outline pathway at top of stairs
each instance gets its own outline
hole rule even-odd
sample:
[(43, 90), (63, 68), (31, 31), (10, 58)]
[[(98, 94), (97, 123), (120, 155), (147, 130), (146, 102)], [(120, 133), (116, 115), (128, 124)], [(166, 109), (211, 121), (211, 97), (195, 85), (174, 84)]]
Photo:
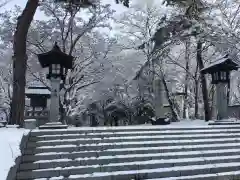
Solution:
[(17, 180), (80, 180), (126, 180), (137, 179), (184, 180), (190, 179), (199, 180), (226, 180), (236, 176), (240, 176), (240, 125), (225, 125), (221, 126), (189, 127), (190, 128), (178, 127), (150, 126), (136, 126), (113, 128), (86, 128), (59, 130), (35, 130), (30, 133), (28, 142), (23, 154), (22, 159), (17, 175)]

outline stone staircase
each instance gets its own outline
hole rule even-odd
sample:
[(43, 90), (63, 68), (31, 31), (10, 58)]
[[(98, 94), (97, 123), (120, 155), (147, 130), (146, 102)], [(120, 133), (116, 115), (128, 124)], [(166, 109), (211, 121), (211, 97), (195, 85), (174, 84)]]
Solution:
[(224, 125), (222, 126), (211, 126), (191, 128), (184, 128), (156, 126), (140, 126), (105, 128), (84, 128), (60, 130), (35, 130), (30, 133), (28, 142), (23, 154), (17, 176), (17, 180), (64, 180), (126, 180), (137, 179), (180, 180), (232, 180), (240, 175), (240, 125), (230, 126)]

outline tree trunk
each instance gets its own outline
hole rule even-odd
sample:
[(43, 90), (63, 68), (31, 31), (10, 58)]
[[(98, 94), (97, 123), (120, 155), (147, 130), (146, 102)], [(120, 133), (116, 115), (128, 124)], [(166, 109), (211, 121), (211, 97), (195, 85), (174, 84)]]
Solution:
[(28, 30), (33, 19), (35, 13), (38, 6), (39, 0), (28, 0), (28, 1), (22, 13), (18, 18), (17, 25), (14, 35), (13, 52), (14, 50), (13, 61), (13, 92), (11, 112), (10, 124), (22, 124), (24, 119), (25, 97), (26, 74), (27, 59), (26, 48), (26, 42), (27, 38)]
[(188, 96), (188, 89), (189, 73), (189, 59), (190, 61), (189, 56), (190, 56), (189, 53), (190, 39), (187, 39), (185, 44), (186, 46), (185, 55), (186, 65), (185, 69), (186, 68), (185, 80), (184, 89), (184, 98), (183, 113), (183, 119), (187, 118), (187, 112)]
[(170, 107), (172, 115), (174, 121), (178, 121), (179, 119), (178, 115), (175, 110), (173, 101), (172, 100), (170, 96), (170, 95), (167, 85), (163, 72), (162, 75), (162, 80), (165, 90), (169, 105), (170, 105)]
[(194, 104), (194, 115), (195, 119), (198, 119), (199, 117), (198, 111), (199, 109), (198, 101), (199, 97), (198, 99), (199, 95), (198, 97), (199, 91), (199, 83), (197, 79), (195, 81), (195, 89)]
[[(202, 86), (202, 90), (203, 98), (204, 107), (205, 121), (209, 121), (211, 118), (211, 116), (209, 104), (208, 97), (207, 82), (204, 74), (200, 73), (200, 77)], [(197, 43), (197, 60), (199, 67), (200, 70), (204, 68), (204, 64), (202, 58), (202, 42), (199, 40)]]
[(199, 98), (199, 83), (198, 74), (199, 66), (197, 61), (197, 65), (194, 77), (195, 86), (195, 90), (194, 94), (195, 92), (194, 101), (194, 115), (195, 119), (198, 119), (199, 117), (199, 112), (198, 114), (199, 108), (198, 100)]

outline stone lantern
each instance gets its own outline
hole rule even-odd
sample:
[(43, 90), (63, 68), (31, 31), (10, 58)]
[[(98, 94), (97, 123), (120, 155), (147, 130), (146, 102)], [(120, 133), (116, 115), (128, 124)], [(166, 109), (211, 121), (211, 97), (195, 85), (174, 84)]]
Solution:
[(238, 63), (231, 59), (230, 59), (228, 55), (225, 55), (224, 57), (211, 64), (207, 67), (202, 69), (200, 73), (207, 74), (211, 74), (212, 80), (211, 84), (215, 84), (216, 88), (216, 98), (217, 104), (216, 102), (217, 110), (217, 119), (220, 120), (228, 117), (227, 108), (228, 110), (228, 104), (230, 81), (230, 75), (231, 71), (236, 70), (238, 70), (239, 66)]
[(43, 69), (44, 68), (48, 68), (49, 72), (47, 76), (47, 77), (51, 82), (51, 94), (50, 115), (49, 119), (50, 123), (51, 124), (55, 124), (59, 125), (59, 99), (60, 85), (61, 81), (64, 81), (67, 70), (73, 68), (73, 57), (69, 55), (62, 52), (56, 42), (52, 50), (48, 52), (40, 54), (38, 54), (38, 59)]
[(48, 89), (47, 87), (31, 86), (29, 87), (25, 90), (25, 94), (30, 100), (30, 105), (33, 109), (33, 111), (37, 108), (42, 108), (43, 110), (47, 108), (47, 99), (49, 99), (51, 94), (51, 93)]
[(48, 122), (48, 117), (47, 102), (49, 98), (50, 100), (51, 93), (46, 86), (32, 85), (25, 90), (25, 93), (26, 97), (30, 99), (30, 109), (27, 108), (25, 112), (25, 118), (30, 119), (36, 119), (36, 125), (39, 126), (44, 124)]

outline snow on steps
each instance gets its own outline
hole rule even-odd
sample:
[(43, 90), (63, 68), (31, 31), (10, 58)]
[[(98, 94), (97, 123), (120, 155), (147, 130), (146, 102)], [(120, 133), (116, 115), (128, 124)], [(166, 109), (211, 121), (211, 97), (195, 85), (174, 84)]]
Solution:
[(107, 159), (111, 163), (118, 162), (131, 161), (148, 160), (153, 158), (156, 159), (173, 159), (182, 158), (201, 157), (222, 156), (236, 155), (240, 155), (240, 149), (221, 149), (219, 150), (215, 150), (193, 151), (187, 151), (173, 152), (175, 153), (170, 152), (166, 153), (140, 154), (133, 153), (135, 154), (120, 155), (110, 156), (97, 156), (96, 153), (91, 156), (83, 156), (81, 152), (62, 153), (46, 154), (40, 154), (32, 156), (23, 156), (22, 160), (23, 162), (22, 167), (25, 165), (35, 161), (35, 163), (39, 162), (50, 161), (59, 161), (62, 159), (71, 159), (75, 160), (76, 159), (81, 160), (81, 164), (88, 164), (88, 165), (97, 163), (95, 162), (103, 159)]
[(213, 140), (210, 136), (209, 139), (197, 139), (193, 140), (189, 139), (179, 140), (171, 140), (159, 139), (161, 140), (155, 139), (153, 140), (149, 138), (147, 139), (139, 139), (139, 141), (130, 141), (110, 142), (105, 142), (102, 140), (103, 142), (88, 142), (82, 143), (80, 140), (80, 143), (77, 139), (75, 140), (70, 140), (50, 141), (40, 141), (36, 143), (29, 143), (28, 146), (30, 148), (45, 148), (50, 147), (56, 146), (54, 147), (65, 145), (72, 145), (86, 147), (90, 147), (93, 151), (93, 149), (96, 150), (101, 149), (104, 147), (109, 147), (114, 146), (114, 148), (125, 148), (136, 147), (140, 145), (144, 144), (149, 147), (150, 146), (160, 146), (181, 145), (187, 145), (189, 144), (194, 145), (203, 144), (207, 144), (228, 143), (236, 143), (240, 142), (240, 138), (235, 136), (234, 135), (234, 139), (231, 135), (230, 137), (224, 137), (220, 139), (218, 138)]
[(144, 180), (237, 180), (237, 178), (235, 178), (240, 176), (240, 171), (231, 171), (229, 172), (225, 172), (209, 174), (203, 174), (188, 176), (173, 177), (163, 178), (146, 179)]
[(188, 128), (153, 126), (144, 127), (136, 126), (127, 127), (112, 128), (96, 128), (61, 130), (55, 130), (51, 131), (47, 130), (36, 131), (32, 131), (20, 167), (17, 179), (52, 179), (52, 178), (69, 180), (72, 179), (96, 179), (127, 180), (139, 176), (145, 179), (158, 178), (174, 179), (175, 177), (182, 176), (195, 177), (200, 179), (203, 176), (210, 179), (216, 176), (217, 177), (216, 173), (229, 172), (227, 177), (232, 176), (231, 171), (236, 172), (240, 166), (240, 126), (224, 126), (209, 126), (194, 128), (192, 127)]
[(148, 136), (125, 137), (101, 138), (89, 138), (83, 139), (83, 138), (56, 140), (47, 140), (29, 143), (28, 146), (30, 148), (45, 146), (54, 146), (68, 144), (76, 145), (101, 144), (105, 145), (115, 143), (115, 145), (120, 144), (127, 144), (143, 142), (150, 142), (152, 141), (167, 145), (168, 143), (173, 144), (171, 143), (176, 143), (181, 144), (181, 142), (184, 144), (191, 141), (191, 143), (200, 143), (203, 141), (207, 142), (212, 140), (210, 139), (214, 139), (214, 141), (219, 141), (217, 142), (223, 141), (223, 139), (231, 141), (234, 134), (234, 138), (238, 141), (240, 137), (240, 133), (233, 133), (235, 134), (229, 133), (231, 134), (205, 134), (201, 135), (197, 134), (188, 136), (184, 135), (178, 136), (180, 135), (174, 136), (175, 135), (169, 136), (158, 136), (160, 135)]
[[(229, 125), (223, 125), (221, 126), (212, 126), (186, 127), (159, 126), (133, 126), (123, 127), (125, 126), (119, 127), (104, 127), (90, 128), (86, 127), (78, 128), (64, 129), (58, 130), (60, 129), (54, 130), (40, 130), (42, 131), (37, 130), (33, 130), (32, 132), (32, 136), (46, 136), (53, 135), (53, 136), (65, 134), (73, 135), (80, 134), (101, 134), (105, 136), (107, 135), (105, 134), (128, 134), (131, 132), (138, 134), (153, 132), (154, 133), (159, 132), (159, 129), (164, 132), (173, 131), (177, 131), (181, 132), (185, 130), (189, 132), (194, 131), (200, 131), (207, 130), (205, 131), (219, 130), (223, 130), (223, 132), (225, 128), (229, 128)], [(238, 130), (240, 129), (240, 125), (236, 125), (231, 127), (231, 130), (237, 129)]]
[[(24, 176), (22, 177), (30, 176), (34, 175), (35, 178), (43, 177), (48, 178), (52, 177), (52, 175), (57, 176), (66, 176), (78, 174), (86, 174), (103, 171), (104, 172), (124, 171), (131, 170), (149, 169), (164, 168), (169, 168), (179, 166), (201, 165), (210, 164), (225, 163), (240, 162), (240, 157), (239, 155), (237, 156), (214, 157), (199, 158), (201, 157), (192, 158), (180, 159), (152, 160), (146, 161), (142, 161), (126, 162), (108, 164), (94, 165), (88, 166), (84, 165), (80, 166), (80, 161), (70, 164), (70, 161), (64, 164), (54, 167), (56, 168), (46, 167), (49, 169), (40, 169), (41, 165), (42, 164), (38, 164), (38, 166), (33, 167), (38, 170), (28, 171), (24, 171), (20, 173), (19, 172), (19, 177)], [(50, 164), (48, 161), (48, 164), (46, 163), (45, 165)], [(71, 165), (73, 166), (68, 166)]]
[[(45, 146), (34, 149), (28, 149), (24, 151), (25, 155), (31, 155), (40, 153), (57, 152), (81, 152), (87, 156), (87, 155), (92, 154), (96, 156), (105, 156), (109, 155), (113, 156), (116, 155), (140, 153), (144, 154), (145, 153), (154, 153), (175, 152), (184, 151), (205, 150), (216, 150), (221, 148), (222, 149), (230, 149), (230, 148), (234, 149), (240, 147), (240, 143), (225, 143), (225, 145), (224, 142), (220, 144), (214, 144), (216, 143), (211, 144), (191, 145), (184, 145), (180, 146), (176, 144), (175, 144), (171, 146), (162, 146), (162, 147), (158, 144), (138, 144), (134, 146), (136, 147), (131, 147), (117, 148), (119, 149), (114, 148), (114, 145), (110, 146), (79, 146), (75, 145), (49, 146)], [(94, 147), (98, 147), (100, 148), (94, 151)], [(91, 151), (90, 153), (87, 151)]]
[[(187, 176), (191, 176), (201, 174), (209, 174), (233, 171), (238, 171), (239, 169), (240, 163), (221, 163), (217, 164), (198, 165), (184, 166), (180, 166), (164, 168), (147, 169), (133, 170), (118, 171), (110, 172), (97, 172), (89, 174), (83, 174), (69, 175), (66, 170), (66, 174), (61, 177), (65, 177), (68, 179), (83, 180), (81, 179), (96, 180), (129, 180), (138, 177), (144, 179), (163, 178), (172, 177)], [(57, 176), (51, 176), (54, 177), (58, 177), (56, 172), (55, 174)]]
[(83, 133), (81, 130), (75, 131), (77, 130), (61, 131), (55, 131), (47, 133), (46, 131), (33, 131), (31, 134), (31, 140), (34, 141), (54, 140), (59, 139), (65, 139), (86, 138), (98, 138), (119, 137), (127, 137), (138, 136), (147, 135), (152, 136), (157, 135), (161, 136), (170, 135), (183, 135), (206, 134), (233, 133), (239, 133), (240, 127), (240, 126), (234, 126), (233, 128), (229, 129), (224, 129), (228, 127), (224, 126), (221, 126), (222, 128), (218, 127), (213, 129), (207, 128), (191, 129), (187, 129), (185, 128), (181, 130), (182, 129), (161, 129), (161, 131), (154, 129), (148, 129), (150, 130), (142, 129), (136, 129), (135, 132), (132, 128), (131, 131), (126, 131), (124, 130), (120, 132), (104, 132), (106, 131), (100, 132), (93, 132), (89, 131), (88, 133), (83, 130)]

